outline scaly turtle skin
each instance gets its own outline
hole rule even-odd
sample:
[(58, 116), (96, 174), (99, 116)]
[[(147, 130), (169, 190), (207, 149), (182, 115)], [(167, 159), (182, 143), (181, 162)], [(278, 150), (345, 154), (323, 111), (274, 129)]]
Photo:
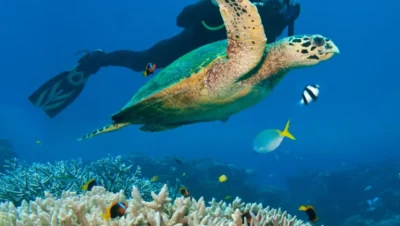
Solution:
[(335, 53), (339, 53), (338, 49), (331, 40), (319, 35), (306, 35), (289, 37), (268, 45), (261, 20), (256, 7), (248, 0), (218, 0), (220, 10), (227, 32), (228, 40), (219, 41), (203, 46), (183, 56), (167, 67), (146, 83), (120, 111), (112, 116), (113, 123), (79, 138), (79, 140), (90, 138), (99, 134), (114, 131), (129, 125), (141, 125), (141, 131), (155, 132), (167, 130), (194, 123), (220, 120), (225, 122), (232, 115), (237, 113), (258, 103), (266, 97), (280, 80), (292, 69), (314, 65), (322, 61), (330, 59)]

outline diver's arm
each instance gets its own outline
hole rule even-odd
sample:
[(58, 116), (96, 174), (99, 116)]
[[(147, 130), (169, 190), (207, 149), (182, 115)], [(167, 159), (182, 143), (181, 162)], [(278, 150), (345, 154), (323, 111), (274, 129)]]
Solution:
[(295, 25), (295, 20), (299, 17), (300, 13), (300, 4), (297, 3), (293, 8), (294, 11), (293, 14), (288, 23), (288, 36), (293, 36), (294, 34), (295, 27), (294, 23)]
[[(201, 41), (202, 37), (197, 35), (196, 26), (191, 26), (186, 28), (178, 34), (172, 37), (160, 41), (149, 48), (141, 51), (123, 50), (118, 50), (106, 53), (102, 55), (99, 54), (95, 57), (91, 57), (89, 62), (82, 61), (80, 64), (87, 64), (86, 67), (91, 65), (97, 67), (97, 70), (101, 67), (112, 66), (116, 66), (128, 68), (134, 71), (139, 72), (144, 71), (148, 63), (154, 63), (158, 69), (164, 68), (180, 57), (202, 45), (203, 41)], [(200, 22), (197, 27), (201, 26)], [(92, 68), (93, 72), (96, 68)]]
[(196, 23), (200, 23), (207, 15), (207, 13), (210, 13), (210, 10), (217, 7), (213, 4), (212, 0), (201, 0), (196, 3), (186, 6), (177, 17), (177, 26), (182, 27), (180, 28), (185, 28)]
[(147, 63), (150, 63), (144, 60), (148, 57), (143, 56), (143, 54), (139, 54), (142, 52), (138, 52), (130, 50), (118, 50), (107, 53), (102, 61), (102, 66), (116, 66), (128, 68), (136, 72), (143, 71)]
[(294, 5), (295, 10), (294, 14), (292, 18), (293, 22), (294, 21), (299, 17), (300, 13), (301, 10), (300, 5), (299, 3), (296, 3), (295, 7)]

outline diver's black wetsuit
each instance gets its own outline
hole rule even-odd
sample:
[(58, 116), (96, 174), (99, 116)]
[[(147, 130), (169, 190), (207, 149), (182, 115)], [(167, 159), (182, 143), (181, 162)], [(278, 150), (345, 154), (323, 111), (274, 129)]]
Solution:
[[(217, 27), (223, 24), (223, 21), (219, 11), (218, 6), (214, 5), (210, 0), (200, 0), (199, 2), (185, 7), (177, 18), (177, 25), (185, 29), (178, 34), (168, 39), (163, 40), (157, 43), (149, 49), (143, 51), (121, 50), (114, 51), (107, 53), (99, 50), (90, 52), (80, 59), (77, 66), (72, 71), (66, 71), (51, 79), (43, 85), (28, 98), (35, 105), (42, 108), (50, 118), (54, 117), (68, 106), (80, 93), (83, 89), (86, 81), (91, 75), (96, 73), (101, 67), (108, 66), (119, 66), (129, 68), (135, 71), (144, 71), (146, 64), (150, 62), (155, 63), (158, 68), (163, 68), (171, 63), (183, 55), (203, 45), (228, 38), (227, 37), (225, 28), (214, 30), (210, 30), (203, 25), (202, 20), (208, 27)], [(274, 42), (278, 36), (282, 34), (283, 30), (288, 26), (288, 36), (293, 35), (294, 29), (293, 25), (300, 13), (300, 5), (296, 4), (290, 8), (290, 12), (282, 13), (281, 3), (277, 0), (269, 0), (263, 3), (261, 0), (255, 1), (260, 15), (268, 41), (268, 43)], [(56, 84), (60, 84), (57, 90), (59, 94), (54, 94), (50, 95), (49, 92)], [(285, 0), (285, 4), (289, 6), (289, 1)]]
[[(185, 7), (177, 18), (177, 25), (185, 29), (178, 34), (168, 39), (163, 40), (157, 43), (149, 49), (143, 51), (121, 50), (113, 51), (105, 54), (104, 58), (102, 58), (103, 66), (120, 66), (129, 68), (135, 71), (143, 71), (147, 63), (152, 62), (156, 64), (158, 69), (165, 67), (183, 55), (193, 50), (206, 44), (225, 39), (227, 38), (225, 28), (213, 31), (211, 31), (204, 27), (201, 21), (204, 21), (209, 27), (216, 27), (222, 25), (223, 21), (217, 6), (213, 5), (210, 0), (202, 0), (194, 4)], [(260, 14), (268, 41), (268, 43), (274, 42), (278, 36), (282, 34), (283, 31), (289, 24), (291, 28), (294, 20), (288, 21), (280, 13), (278, 9), (278, 3), (264, 3), (264, 6), (258, 6), (258, 10)], [(296, 4), (297, 9), (293, 18), (296, 19), (300, 12), (300, 5)], [(293, 31), (289, 31), (289, 36), (293, 35)]]

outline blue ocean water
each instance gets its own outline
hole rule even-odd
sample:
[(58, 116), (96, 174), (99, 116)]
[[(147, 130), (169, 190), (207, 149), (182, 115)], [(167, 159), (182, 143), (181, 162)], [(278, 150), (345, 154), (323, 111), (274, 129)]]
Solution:
[[(284, 177), (295, 173), (302, 169), (334, 169), (345, 165), (389, 159), (400, 159), (398, 150), (400, 121), (398, 55), (400, 48), (397, 40), (399, 19), (397, 15), (400, 3), (396, 1), (385, 2), (375, 1), (321, 1), (317, 0), (301, 1), (302, 12), (296, 22), (296, 34), (320, 34), (331, 38), (340, 49), (341, 53), (330, 60), (314, 67), (292, 71), (262, 103), (231, 117), (227, 123), (218, 122), (195, 124), (160, 133), (144, 133), (135, 126), (78, 143), (75, 138), (111, 122), (110, 115), (118, 111), (147, 80), (140, 74), (124, 68), (109, 67), (101, 69), (95, 76), (91, 77), (86, 88), (76, 101), (57, 117), (52, 120), (28, 101), (27, 97), (46, 80), (63, 70), (72, 68), (79, 57), (73, 55), (77, 50), (102, 48), (106, 51), (122, 49), (142, 50), (165, 38), (172, 36), (182, 30), (176, 26), (176, 17), (183, 7), (196, 1), (171, 1), (151, 0), (142, 2), (123, 0), (117, 2), (88, 0), (84, 1), (73, 0), (61, 2), (45, 0), (41, 1), (0, 1), (1, 52), (0, 57), (0, 136), (12, 140), (20, 158), (30, 161), (48, 161), (77, 158), (92, 160), (101, 158), (109, 154), (122, 154), (132, 151), (141, 151), (151, 156), (172, 155), (188, 158), (211, 157), (224, 162), (262, 171), (254, 182), (261, 184), (284, 185)], [(258, 155), (252, 151), (252, 139), (262, 130), (270, 128), (282, 130), (290, 117), (291, 121), (290, 130), (297, 140), (285, 139), (280, 147), (273, 153)], [(296, 106), (305, 85), (316, 83), (321, 86), (319, 101), (307, 107)], [(43, 145), (36, 145), (35, 140), (41, 140)]]

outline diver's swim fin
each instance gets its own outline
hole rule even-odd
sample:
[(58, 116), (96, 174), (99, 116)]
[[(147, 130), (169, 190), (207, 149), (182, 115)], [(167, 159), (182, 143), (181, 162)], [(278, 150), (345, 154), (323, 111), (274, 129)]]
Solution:
[(87, 79), (82, 72), (77, 72), (75, 67), (73, 70), (63, 72), (49, 80), (45, 83), (39, 88), (31, 95), (29, 97), (30, 102), (34, 105), (43, 109), (44, 112), (51, 118), (55, 117), (77, 98), (84, 88)]

